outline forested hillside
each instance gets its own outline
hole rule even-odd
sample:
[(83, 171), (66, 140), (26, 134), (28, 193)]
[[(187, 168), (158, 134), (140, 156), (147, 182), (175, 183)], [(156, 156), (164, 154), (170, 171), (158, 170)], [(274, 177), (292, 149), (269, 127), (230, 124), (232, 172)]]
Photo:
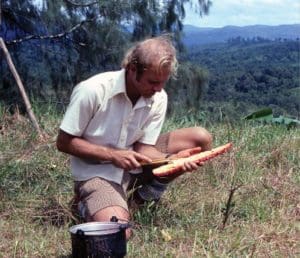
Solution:
[[(185, 16), (184, 4), (191, 1), (155, 1), (97, 1), (90, 4), (75, 4), (71, 1), (43, 1), (43, 6), (38, 6), (31, 1), (6, 0), (2, 2), (1, 35), (11, 55), (23, 83), (32, 101), (49, 102), (65, 106), (68, 102), (71, 91), (78, 82), (100, 72), (119, 68), (124, 51), (139, 39), (168, 32), (172, 37), (178, 51), (180, 63), (177, 80), (170, 81), (166, 88), (169, 95), (169, 112), (181, 110), (202, 110), (209, 116), (226, 115), (231, 118), (239, 118), (243, 115), (260, 107), (270, 106), (277, 113), (299, 117), (299, 38), (296, 38), (298, 25), (272, 27), (272, 32), (268, 26), (238, 27), (228, 27), (213, 30), (209, 28), (200, 30), (204, 34), (200, 34), (198, 29), (189, 34), (189, 27), (185, 28), (182, 22)], [(2, 51), (0, 51), (0, 102), (7, 106), (23, 105), (22, 99)], [(211, 2), (207, 0), (199, 0), (198, 9), (202, 15), (208, 12)], [(208, 39), (218, 41), (215, 37), (220, 33), (220, 37), (226, 35), (228, 43), (213, 43), (204, 46), (202, 41)], [(257, 35), (258, 31), (269, 38), (257, 37), (249, 38), (250, 35)], [(192, 38), (195, 45), (186, 44), (184, 49), (184, 44)]]
[(230, 113), (245, 113), (260, 107), (271, 107), (277, 113), (299, 117), (300, 105), (299, 46), (299, 40), (289, 41), (272, 41), (264, 39), (257, 39), (247, 40), (240, 38), (235, 38), (223, 44), (212, 44), (208, 46), (190, 48), (185, 58), (195, 64), (200, 65), (208, 70), (209, 74), (209, 85), (206, 90), (205, 102), (210, 102), (211, 108), (221, 103), (221, 107), (226, 102), (227, 104), (225, 109)]
[(214, 43), (224, 43), (228, 40), (232, 38), (237, 38), (239, 37), (244, 39), (263, 38), (271, 40), (294, 40), (299, 39), (300, 24), (284, 24), (286, 25), (271, 26), (263, 25), (239, 26), (227, 26), (220, 28), (202, 28), (189, 25), (184, 27), (184, 44), (189, 47)]
[[(185, 5), (191, 0), (169, 1), (89, 1), (40, 1), (40, 5), (35, 1), (4, 0), (0, 10), (1, 19), (0, 36), (5, 42), (26, 89), (32, 100), (46, 102), (52, 102), (64, 105), (68, 102), (71, 91), (77, 83), (97, 73), (114, 69), (120, 69), (120, 64), (125, 50), (129, 48), (134, 42), (147, 37), (168, 33), (172, 38), (178, 50), (182, 50), (181, 33), (183, 26), (182, 22), (185, 16)], [(1, 102), (10, 107), (17, 104), (22, 107), (23, 102), (2, 50), (0, 48), (0, 70), (1, 74), (0, 87)], [(178, 78), (188, 78), (180, 72), (189, 72), (188, 82), (179, 82), (190, 86), (190, 81), (204, 82), (198, 73), (193, 73), (194, 69), (199, 69), (182, 63)], [(194, 7), (202, 16), (207, 13), (211, 2), (207, 0), (199, 0)], [(204, 86), (197, 84), (192, 90), (200, 89)], [(185, 97), (181, 99), (184, 104), (188, 101)]]

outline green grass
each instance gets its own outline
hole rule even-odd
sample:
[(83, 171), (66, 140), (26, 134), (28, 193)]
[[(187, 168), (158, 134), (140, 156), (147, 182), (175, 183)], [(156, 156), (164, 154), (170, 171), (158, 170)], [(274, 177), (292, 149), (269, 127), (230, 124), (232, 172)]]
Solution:
[[(300, 132), (299, 128), (288, 129), (280, 125), (266, 125), (253, 123), (235, 122), (213, 123), (200, 114), (187, 117), (174, 116), (165, 123), (164, 131), (186, 126), (204, 125), (214, 136), (214, 147), (231, 141), (235, 145), (232, 151), (209, 162), (194, 173), (185, 174), (172, 184), (156, 208), (150, 205), (135, 212), (132, 219), (134, 235), (127, 245), (128, 251), (127, 257), (296, 257), (300, 255), (300, 208), (299, 204), (300, 188)], [(71, 250), (71, 242), (68, 230), (73, 223), (70, 212), (69, 203), (72, 198), (72, 180), (69, 170), (68, 156), (58, 152), (55, 147), (55, 139), (62, 115), (49, 106), (34, 108), (39, 121), (47, 136), (44, 141), (39, 140), (30, 123), (25, 117), (19, 114), (11, 115), (1, 106), (0, 111), (0, 257), (69, 257)], [(228, 204), (229, 192), (233, 193), (232, 199)]]

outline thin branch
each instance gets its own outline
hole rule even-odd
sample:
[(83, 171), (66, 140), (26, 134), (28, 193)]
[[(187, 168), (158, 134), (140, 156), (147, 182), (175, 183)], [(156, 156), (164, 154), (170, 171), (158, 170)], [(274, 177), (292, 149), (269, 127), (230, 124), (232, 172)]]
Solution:
[(232, 211), (233, 204), (232, 204), (234, 192), (235, 193), (242, 185), (243, 184), (239, 185), (235, 187), (230, 189), (229, 195), (227, 200), (225, 209), (224, 210), (223, 215), (224, 215), (221, 227), (221, 229), (224, 229), (228, 219)]
[[(222, 230), (224, 229), (229, 218), (233, 210), (234, 205), (233, 202), (233, 197), (235, 193), (239, 188), (243, 186), (243, 184), (238, 184), (237, 186), (236, 179), (236, 165), (234, 155), (234, 153), (232, 153), (232, 155), (230, 159), (232, 166), (231, 180), (231, 184), (227, 201), (225, 207), (222, 211), (223, 215), (223, 218), (222, 223), (219, 228)], [(229, 130), (230, 131), (231, 131), (230, 127)]]
[(1, 27), (2, 19), (2, 1), (0, 0), (0, 25)]
[(21, 94), (25, 104), (27, 112), (36, 130), (39, 135), (40, 139), (44, 139), (44, 137), (36, 118), (32, 110), (32, 108), (29, 99), (27, 95), (24, 87), (20, 77), (11, 58), (10, 54), (2, 38), (0, 36), (0, 49), (1, 47), (3, 51), (9, 67), (14, 77)]
[(55, 39), (64, 37), (69, 34), (70, 34), (82, 26), (86, 23), (94, 21), (97, 17), (96, 15), (96, 17), (82, 21), (78, 24), (73, 27), (69, 30), (58, 34), (52, 35), (30, 35), (26, 37), (20, 39), (16, 39), (11, 41), (7, 41), (6, 44), (15, 44), (34, 39)]
[(79, 7), (86, 7), (96, 4), (98, 4), (98, 1), (95, 1), (90, 3), (82, 4), (76, 3), (70, 0), (64, 0), (67, 2), (72, 5)]

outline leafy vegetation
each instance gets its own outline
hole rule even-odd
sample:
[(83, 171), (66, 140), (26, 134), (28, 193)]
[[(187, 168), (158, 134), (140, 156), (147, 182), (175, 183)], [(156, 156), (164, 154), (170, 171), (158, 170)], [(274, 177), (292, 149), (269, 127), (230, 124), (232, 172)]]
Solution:
[[(299, 172), (300, 128), (292, 128), (288, 131), (285, 126), (268, 124), (254, 124), (249, 122), (229, 123), (225, 120), (219, 123), (213, 123), (202, 113), (191, 112), (169, 117), (165, 123), (164, 132), (183, 126), (205, 125), (214, 135), (214, 147), (232, 141), (235, 146), (231, 152), (219, 157), (200, 168), (197, 172), (184, 175), (172, 184), (157, 207), (150, 204), (135, 212), (132, 221), (134, 225), (134, 236), (128, 243), (128, 257), (258, 257), (262, 256), (277, 257), (296, 257), (299, 252), (299, 212), (300, 176)], [(8, 112), (6, 107), (0, 106), (0, 198), (0, 228), (1, 232), (0, 257), (69, 257), (71, 250), (71, 241), (68, 229), (74, 223), (69, 204), (72, 198), (72, 183), (67, 156), (57, 151), (55, 147), (55, 140), (62, 113), (57, 112), (53, 105), (46, 106), (34, 104), (34, 110), (44, 130), (48, 136), (46, 141), (40, 143), (27, 118), (15, 112), (13, 116)]]
[(293, 119), (282, 116), (276, 117), (273, 116), (273, 112), (272, 109), (268, 108), (264, 108), (266, 109), (259, 110), (252, 113), (246, 116), (244, 119), (249, 120), (255, 120), (266, 123), (274, 123), (283, 124), (287, 126), (288, 127), (300, 125), (300, 121), (296, 119)]

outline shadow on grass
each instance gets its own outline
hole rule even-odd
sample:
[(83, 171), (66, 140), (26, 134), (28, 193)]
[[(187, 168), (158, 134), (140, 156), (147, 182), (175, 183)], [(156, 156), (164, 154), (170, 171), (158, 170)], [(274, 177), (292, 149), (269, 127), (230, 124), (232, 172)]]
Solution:
[(74, 206), (74, 204), (72, 200), (67, 204), (67, 206), (60, 203), (55, 199), (53, 199), (46, 201), (47, 205), (42, 206), (37, 208), (35, 213), (36, 215), (32, 218), (33, 222), (37, 223), (41, 225), (51, 225), (59, 228), (60, 227), (67, 225), (71, 226), (72, 225), (78, 224), (82, 222), (79, 217)]

